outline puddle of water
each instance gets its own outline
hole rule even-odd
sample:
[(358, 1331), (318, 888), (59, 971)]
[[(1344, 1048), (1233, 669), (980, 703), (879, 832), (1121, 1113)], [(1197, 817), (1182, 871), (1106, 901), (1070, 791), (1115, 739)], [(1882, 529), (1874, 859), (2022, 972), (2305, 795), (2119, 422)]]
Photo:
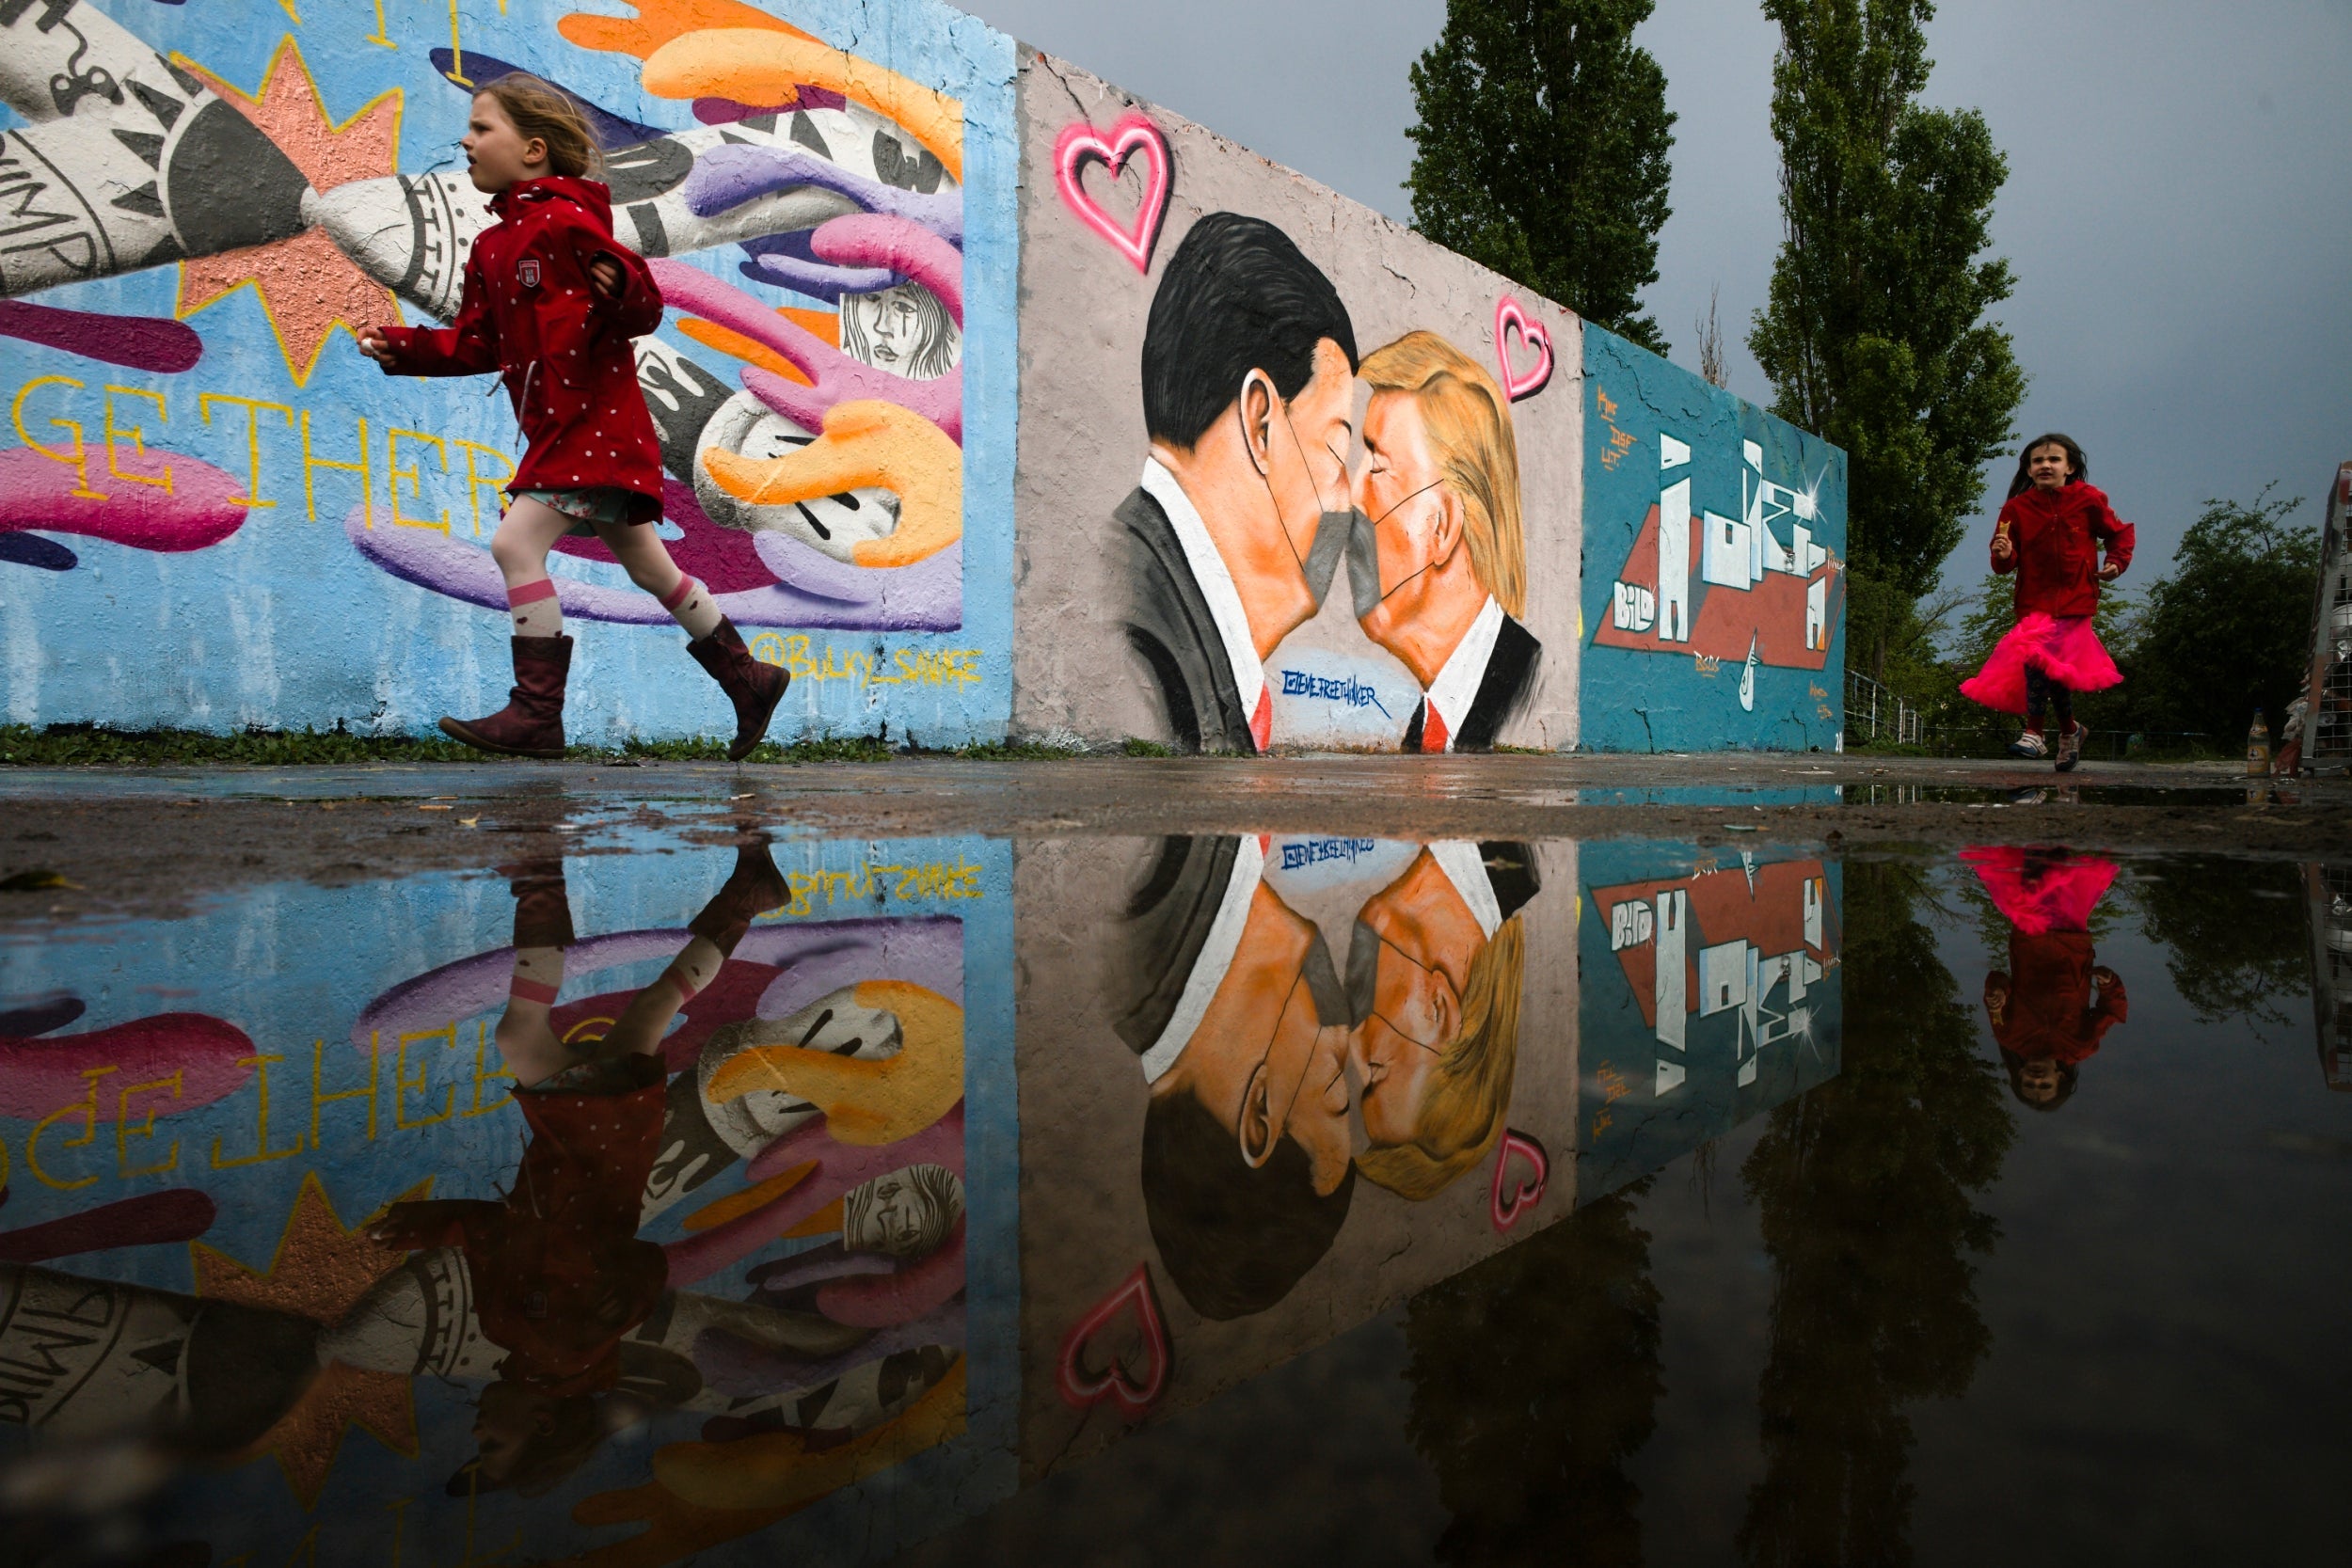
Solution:
[(629, 833), (615, 852), (337, 889), (265, 887), (179, 919), (1, 936), (0, 1501), (28, 1563), (1087, 1561), (1315, 1560), (1858, 1561), (2317, 1557), (2348, 1448), (2341, 1359), (2352, 1264), (2337, 1245), (2351, 1168), (2352, 870), (1993, 847), (1939, 860), (1840, 861), (1772, 842), (1403, 843), (1359, 837), (790, 842), (746, 854)]

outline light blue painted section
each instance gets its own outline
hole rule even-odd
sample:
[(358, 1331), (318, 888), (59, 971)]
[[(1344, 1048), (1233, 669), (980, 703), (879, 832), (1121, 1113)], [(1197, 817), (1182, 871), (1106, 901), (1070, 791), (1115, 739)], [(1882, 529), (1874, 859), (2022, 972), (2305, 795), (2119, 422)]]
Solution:
[[(1589, 324), (1583, 329), (1586, 411), (1580, 744), (1594, 751), (1683, 752), (1729, 749), (1837, 750), (1842, 736), (1847, 470), (1845, 453), (1655, 356)], [(1688, 509), (1684, 621), (1678, 618), (1672, 550), (1661, 572), (1655, 544)], [(1826, 553), (1812, 570), (1789, 554), (1805, 543)], [(1817, 580), (1822, 591), (1808, 621), (1807, 587)]]
[[(102, 492), (126, 488), (105, 475), (107, 406), (119, 432), (141, 426), (146, 449), (202, 460), (246, 484), (250, 456), (247, 409), (202, 394), (259, 399), (294, 411), (259, 410), (258, 507), (225, 542), (178, 554), (52, 531), (80, 561), (62, 572), (0, 559), (0, 722), (98, 721), (123, 728), (347, 728), (363, 733), (428, 734), (441, 713), (471, 715), (499, 706), (510, 679), (504, 614), (399, 580), (360, 555), (344, 532), (366, 490), (375, 528), (396, 528), (392, 512), (449, 523), (453, 539), (485, 543), (496, 519), (491, 490), (468, 491), (465, 450), (392, 433), (477, 443), (483, 471), (519, 455), (514, 422), (488, 380), (386, 378), (337, 330), (305, 379), (280, 350), (261, 294), (248, 285), (187, 317), (204, 347), (193, 370), (156, 374), (0, 336), (0, 396), (13, 401), (41, 376), (73, 378), (33, 388), (0, 436), (0, 459), (29, 438), (69, 451), (79, 425)], [(961, 100), (965, 124), (962, 623), (953, 630), (744, 628), (756, 649), (797, 672), (772, 736), (887, 733), (938, 743), (1001, 736), (1010, 709), (1012, 478), (1017, 416), (1017, 137), (1013, 40), (936, 0), (772, 0), (771, 12), (844, 49)], [(457, 169), (468, 95), (437, 72), (429, 54), (451, 44), (451, 10), (386, 0), (204, 0), (182, 7), (143, 0), (85, 0), (162, 53), (181, 55), (246, 93), (258, 92), (282, 42), (294, 40), (330, 121), (341, 125), (389, 93), (399, 105), (398, 170)], [(577, 647), (566, 724), (574, 741), (603, 743), (731, 732), (730, 711), (675, 628), (571, 618)], [(577, 46), (557, 32), (561, 0), (465, 1), (456, 13), (464, 50), (533, 69), (616, 114), (671, 131), (697, 126), (691, 103), (645, 92), (635, 57)], [(39, 306), (168, 320), (177, 312), (181, 266), (166, 265), (26, 295)], [(813, 302), (741, 276), (732, 244), (680, 257), (772, 304)], [(557, 575), (628, 590), (616, 565), (557, 555)], [(737, 362), (678, 334), (674, 312), (662, 341), (731, 376)], [(51, 119), (45, 134), (105, 138), (107, 126)], [(314, 460), (367, 463), (367, 474), (304, 465), (303, 415)], [(26, 518), (0, 479), (0, 528)], [(124, 467), (148, 473), (125, 435), (116, 444)], [(24, 127), (24, 118), (0, 107), (0, 129)]]

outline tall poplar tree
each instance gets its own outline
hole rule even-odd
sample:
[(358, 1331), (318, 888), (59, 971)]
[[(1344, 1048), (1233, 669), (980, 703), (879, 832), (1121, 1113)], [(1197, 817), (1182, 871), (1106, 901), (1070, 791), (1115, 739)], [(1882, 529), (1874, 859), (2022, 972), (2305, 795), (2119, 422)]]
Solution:
[[(1987, 257), (1991, 207), (2009, 167), (1979, 112), (1925, 108), (1916, 102), (1932, 66), (1924, 52), (1931, 0), (1762, 0), (1764, 13), (1781, 28), (1771, 121), (1782, 152), (1783, 247), (1748, 343), (1775, 389), (1774, 413), (1839, 445), (1849, 455), (1849, 545), (1858, 621), (1876, 593), (1891, 624), (1931, 584), (1982, 497), (1983, 467), (2008, 441), (2026, 384), (2007, 332), (1984, 313), (2013, 292), (2007, 261)], [(1861, 626), (1848, 641), (1855, 663), (1870, 661), (1872, 634)]]
[(1445, 31), (1410, 70), (1419, 122), (1406, 133), (1418, 146), (1407, 187), (1417, 231), (1572, 309), (1587, 319), (1662, 355), (1667, 346), (1655, 320), (1641, 309), (1639, 292), (1658, 278), (1656, 234), (1667, 218), (1673, 117), (1664, 106), (1664, 73), (1630, 35), (1653, 10), (1653, 0), (1448, 0)]

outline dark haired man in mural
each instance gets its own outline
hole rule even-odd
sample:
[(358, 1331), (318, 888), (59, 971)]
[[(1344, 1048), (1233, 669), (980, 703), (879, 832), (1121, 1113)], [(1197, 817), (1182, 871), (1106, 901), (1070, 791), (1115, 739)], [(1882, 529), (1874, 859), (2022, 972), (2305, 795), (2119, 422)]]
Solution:
[(1403, 662), (1423, 691), (1404, 734), (1403, 750), (1433, 752), (1490, 748), (1532, 685), (1541, 644), (1521, 624), (1527, 576), (1517, 449), (1506, 396), (1484, 369), (1434, 333), (1416, 330), (1365, 357), (1360, 373), (1374, 389), (1365, 418), (1366, 464), (1356, 481), (1356, 505), (1369, 522), (1373, 562), (1351, 556), (1358, 618), (1369, 637)]
[(1359, 912), (1349, 954), (1348, 988), (1354, 1022), (1347, 1046), (1360, 1088), (1360, 1114), (1371, 1147), (1356, 1162), (1367, 1179), (1415, 1202), (1432, 1197), (1484, 1159), (1502, 1133), (1512, 1095), (1526, 948), (1519, 911), (1540, 888), (1533, 851), (1523, 844), (1449, 841), (1430, 845)]
[(1348, 1210), (1353, 1183), (1345, 1059), (1346, 1002), (1321, 932), (1261, 880), (1264, 852), (1253, 837), (1171, 838), (1130, 911), (1113, 1009), (1116, 1032), (1137, 1054), (1152, 1094), (1143, 1134), (1141, 1179), (1150, 1227), (1163, 1263), (1184, 1299), (1206, 1319), (1226, 1320), (1263, 1311), (1281, 1299), (1331, 1246)]
[(1185, 748), (1263, 752), (1270, 742), (1271, 705), (1262, 662), (1285, 635), (1315, 614), (1352, 531), (1346, 473), (1358, 356), (1351, 321), (1333, 285), (1278, 228), (1261, 219), (1218, 212), (1198, 221), (1171, 258), (1151, 307), (1142, 353), (1142, 396), (1150, 450), (1139, 486), (1115, 512), (1129, 550), (1132, 599), (1125, 623), (1130, 642), (1151, 670), (1175, 735)]

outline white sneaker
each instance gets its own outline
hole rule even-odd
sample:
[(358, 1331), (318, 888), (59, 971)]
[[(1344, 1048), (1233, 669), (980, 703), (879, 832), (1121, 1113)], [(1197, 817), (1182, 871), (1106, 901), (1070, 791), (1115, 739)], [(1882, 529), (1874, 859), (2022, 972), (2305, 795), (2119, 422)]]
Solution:
[(2008, 748), (2010, 754), (2017, 757), (2039, 760), (2049, 756), (2048, 749), (2042, 734), (2034, 730), (2026, 730)]

